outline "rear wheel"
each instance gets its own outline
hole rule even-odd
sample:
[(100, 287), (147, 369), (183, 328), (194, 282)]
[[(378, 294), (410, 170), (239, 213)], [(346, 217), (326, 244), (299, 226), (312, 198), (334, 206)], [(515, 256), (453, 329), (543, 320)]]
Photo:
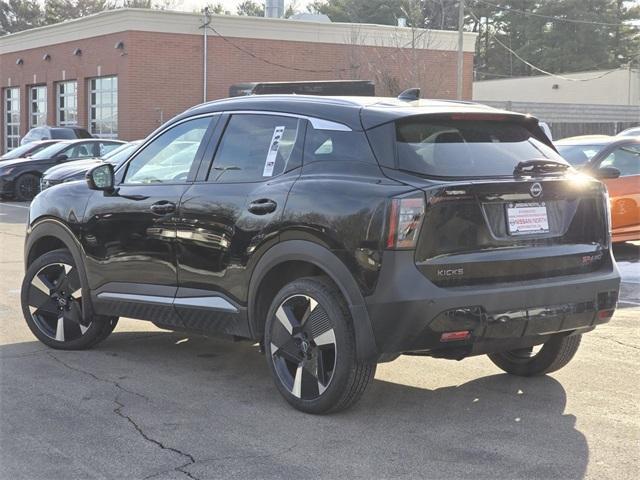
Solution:
[(33, 199), (38, 192), (39, 194), (39, 176), (32, 174), (23, 174), (16, 179), (14, 189), (14, 196), (16, 200), (21, 201), (27, 201)]
[(339, 290), (325, 277), (313, 277), (296, 280), (287, 285), (276, 295), (268, 314), (265, 331), (265, 348), (267, 361), (278, 390), (291, 405), (301, 411), (318, 414), (343, 410), (355, 403), (360, 398), (369, 382), (374, 377), (376, 364), (357, 362), (352, 321), (348, 308)]
[(22, 308), (27, 324), (36, 337), (43, 343), (55, 349), (76, 350), (90, 348), (107, 338), (117, 324), (117, 317), (111, 317), (95, 315), (88, 319), (84, 319), (82, 292), (78, 269), (70, 253), (66, 250), (57, 250), (45, 254), (34, 261), (26, 272), (21, 291)]
[(563, 336), (557, 335), (546, 342), (539, 348), (532, 347), (490, 354), (488, 355), (493, 363), (506, 372), (512, 374), (520, 376), (531, 376), (547, 374), (558, 370), (566, 365), (573, 358), (577, 351), (581, 341), (582, 335)]

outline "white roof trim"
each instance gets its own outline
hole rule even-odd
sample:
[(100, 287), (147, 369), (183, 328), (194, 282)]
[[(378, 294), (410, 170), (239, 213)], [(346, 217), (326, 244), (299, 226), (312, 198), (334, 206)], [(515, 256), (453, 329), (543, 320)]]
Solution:
[[(315, 22), (243, 16), (212, 15), (212, 25), (221, 35), (229, 37), (324, 43), (395, 47), (411, 45), (412, 37), (416, 37), (416, 48), (434, 50), (457, 50), (457, 31), (426, 30), (367, 24)], [(201, 34), (201, 14), (143, 9), (116, 9), (81, 18), (0, 37), (0, 54), (10, 53), (109, 34), (127, 31), (140, 31), (191, 34)], [(474, 52), (476, 33), (464, 32), (464, 52)]]

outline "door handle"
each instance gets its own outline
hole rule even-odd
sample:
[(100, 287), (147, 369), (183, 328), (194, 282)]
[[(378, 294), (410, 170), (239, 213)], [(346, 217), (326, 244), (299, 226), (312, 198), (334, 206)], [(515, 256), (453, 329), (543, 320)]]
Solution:
[(274, 201), (269, 199), (259, 199), (251, 202), (248, 208), (249, 212), (253, 213), (257, 215), (264, 215), (272, 212), (276, 210), (278, 204)]
[(159, 215), (163, 215), (175, 212), (176, 206), (174, 203), (165, 200), (154, 203), (150, 206), (150, 210), (151, 210), (153, 214)]

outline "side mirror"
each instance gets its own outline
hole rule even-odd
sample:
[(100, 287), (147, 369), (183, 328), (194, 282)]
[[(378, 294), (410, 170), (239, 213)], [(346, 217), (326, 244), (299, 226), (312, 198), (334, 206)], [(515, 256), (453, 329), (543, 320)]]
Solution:
[(113, 165), (109, 163), (105, 163), (100, 165), (99, 165), (88, 171), (86, 175), (87, 183), (90, 189), (110, 192), (114, 190), (114, 172)]
[(619, 177), (621, 173), (617, 168), (611, 167), (602, 167), (597, 169), (593, 172), (594, 176), (599, 179), (615, 179)]
[(57, 162), (63, 162), (67, 160), (69, 158), (68, 155), (64, 154), (59, 154), (61, 155), (56, 156), (54, 160)]

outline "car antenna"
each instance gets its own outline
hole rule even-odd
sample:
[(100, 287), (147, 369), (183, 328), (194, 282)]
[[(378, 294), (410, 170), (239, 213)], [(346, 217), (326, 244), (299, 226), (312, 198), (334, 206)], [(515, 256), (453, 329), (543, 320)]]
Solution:
[(420, 98), (420, 88), (411, 88), (406, 90), (405, 90), (396, 97), (400, 100), (408, 101), (412, 101), (419, 100)]

